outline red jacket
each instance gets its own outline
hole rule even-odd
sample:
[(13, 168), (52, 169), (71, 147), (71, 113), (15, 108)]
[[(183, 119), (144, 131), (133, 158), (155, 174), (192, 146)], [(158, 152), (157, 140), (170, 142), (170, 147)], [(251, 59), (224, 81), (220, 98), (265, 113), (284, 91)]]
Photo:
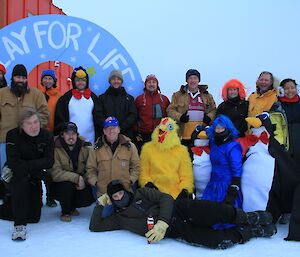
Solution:
[(151, 134), (155, 128), (160, 122), (161, 118), (153, 118), (153, 105), (159, 104), (161, 107), (162, 113), (162, 117), (166, 117), (167, 115), (166, 110), (170, 102), (168, 98), (157, 91), (152, 94), (148, 91), (145, 90), (145, 92), (137, 97), (135, 101), (136, 108), (138, 113), (138, 132), (146, 134)]

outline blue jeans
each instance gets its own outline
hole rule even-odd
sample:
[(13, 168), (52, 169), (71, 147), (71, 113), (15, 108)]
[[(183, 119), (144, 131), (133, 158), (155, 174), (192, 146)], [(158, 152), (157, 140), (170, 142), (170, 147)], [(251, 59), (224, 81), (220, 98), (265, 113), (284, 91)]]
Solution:
[(1, 178), (2, 169), (7, 159), (6, 156), (6, 143), (1, 143), (0, 146), (0, 176)]

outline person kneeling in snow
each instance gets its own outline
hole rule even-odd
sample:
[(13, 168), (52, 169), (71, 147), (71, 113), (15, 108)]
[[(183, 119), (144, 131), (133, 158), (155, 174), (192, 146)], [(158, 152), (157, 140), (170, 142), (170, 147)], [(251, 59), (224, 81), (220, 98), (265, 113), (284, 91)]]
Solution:
[[(166, 236), (188, 242), (194, 245), (201, 245), (218, 249), (225, 249), (238, 243), (243, 243), (254, 237), (270, 237), (276, 233), (276, 229), (275, 225), (271, 223), (273, 217), (270, 213), (263, 211), (251, 212), (247, 213), (228, 204), (188, 199), (179, 199), (174, 201), (172, 197), (155, 189), (146, 187), (140, 188), (133, 194), (125, 189), (122, 183), (118, 180), (112, 180), (107, 187), (107, 193), (98, 198), (99, 204), (95, 207), (91, 219), (89, 229), (94, 232), (108, 231), (124, 229), (140, 235), (145, 235), (149, 243), (158, 242)], [(211, 225), (221, 222), (238, 224), (236, 228), (221, 230), (212, 230)], [(147, 225), (147, 219), (152, 216), (154, 220), (154, 227), (148, 230)]]
[(91, 146), (91, 143), (87, 142), (81, 137), (79, 135), (77, 125), (71, 121), (64, 124), (60, 135), (56, 137), (54, 141), (55, 145), (54, 154), (55, 161), (51, 170), (50, 170), (53, 181), (52, 186), (52, 197), (60, 202), (61, 208), (61, 214), (60, 219), (64, 222), (70, 222), (72, 219), (72, 215), (75, 216), (80, 215), (76, 208), (86, 207), (92, 204), (95, 200), (92, 193), (92, 187), (87, 183), (86, 164)]

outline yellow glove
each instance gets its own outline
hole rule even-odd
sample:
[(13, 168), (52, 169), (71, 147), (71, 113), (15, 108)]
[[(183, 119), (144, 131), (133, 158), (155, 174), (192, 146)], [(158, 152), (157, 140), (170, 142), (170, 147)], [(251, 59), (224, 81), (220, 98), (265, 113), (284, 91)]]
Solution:
[(154, 225), (153, 229), (149, 230), (145, 235), (147, 238), (149, 243), (156, 242), (157, 242), (164, 238), (166, 231), (169, 226), (167, 223), (161, 220), (158, 220), (156, 224)]
[(107, 205), (105, 204), (111, 205), (112, 203), (108, 195), (107, 194), (106, 192), (105, 194), (101, 195), (98, 199), (99, 204), (103, 206)]

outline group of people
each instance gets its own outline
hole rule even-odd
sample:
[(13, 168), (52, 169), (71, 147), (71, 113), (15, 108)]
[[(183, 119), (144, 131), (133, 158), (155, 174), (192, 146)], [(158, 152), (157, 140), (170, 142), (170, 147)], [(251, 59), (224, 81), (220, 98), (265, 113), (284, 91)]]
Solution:
[[(292, 213), (288, 240), (300, 240), (298, 229), (300, 187), (297, 167), (300, 157), (299, 148), (297, 144), (300, 108), (296, 82), (290, 78), (281, 81), (282, 96), (275, 87), (273, 75), (269, 72), (262, 72), (257, 79), (257, 91), (251, 94), (247, 102), (244, 85), (237, 79), (229, 80), (222, 89), (223, 102), (217, 107), (207, 85), (200, 84), (200, 72), (192, 68), (186, 72), (186, 84), (173, 94), (171, 102), (161, 91), (158, 80), (154, 74), (146, 76), (143, 94), (134, 99), (123, 87), (123, 76), (121, 71), (113, 69), (108, 78), (109, 86), (105, 93), (97, 97), (89, 88), (89, 75), (83, 67), (79, 66), (71, 74), (72, 88), (63, 95), (58, 90), (55, 72), (51, 69), (42, 71), (40, 84), (37, 89), (28, 86), (27, 79), (27, 69), (20, 63), (13, 68), (10, 87), (6, 84), (4, 66), (0, 65), (0, 117), (0, 163), (1, 167), (0, 200), (0, 218), (14, 221), (13, 240), (26, 240), (26, 224), (39, 222), (43, 202), (41, 180), (45, 182), (48, 207), (55, 207), (58, 201), (61, 207), (60, 220), (69, 223), (73, 216), (79, 215), (77, 208), (89, 206), (98, 198), (90, 223), (90, 231), (101, 231), (124, 229), (146, 236), (150, 243), (158, 241), (167, 236), (194, 244), (223, 249), (248, 240), (253, 237), (268, 237), (276, 234), (276, 220), (283, 214)], [(263, 176), (265, 167), (256, 166), (255, 155), (262, 165), (269, 158), (271, 164)], [(252, 175), (254, 170), (259, 170), (261, 174)], [(149, 218), (154, 224), (148, 229)]]

